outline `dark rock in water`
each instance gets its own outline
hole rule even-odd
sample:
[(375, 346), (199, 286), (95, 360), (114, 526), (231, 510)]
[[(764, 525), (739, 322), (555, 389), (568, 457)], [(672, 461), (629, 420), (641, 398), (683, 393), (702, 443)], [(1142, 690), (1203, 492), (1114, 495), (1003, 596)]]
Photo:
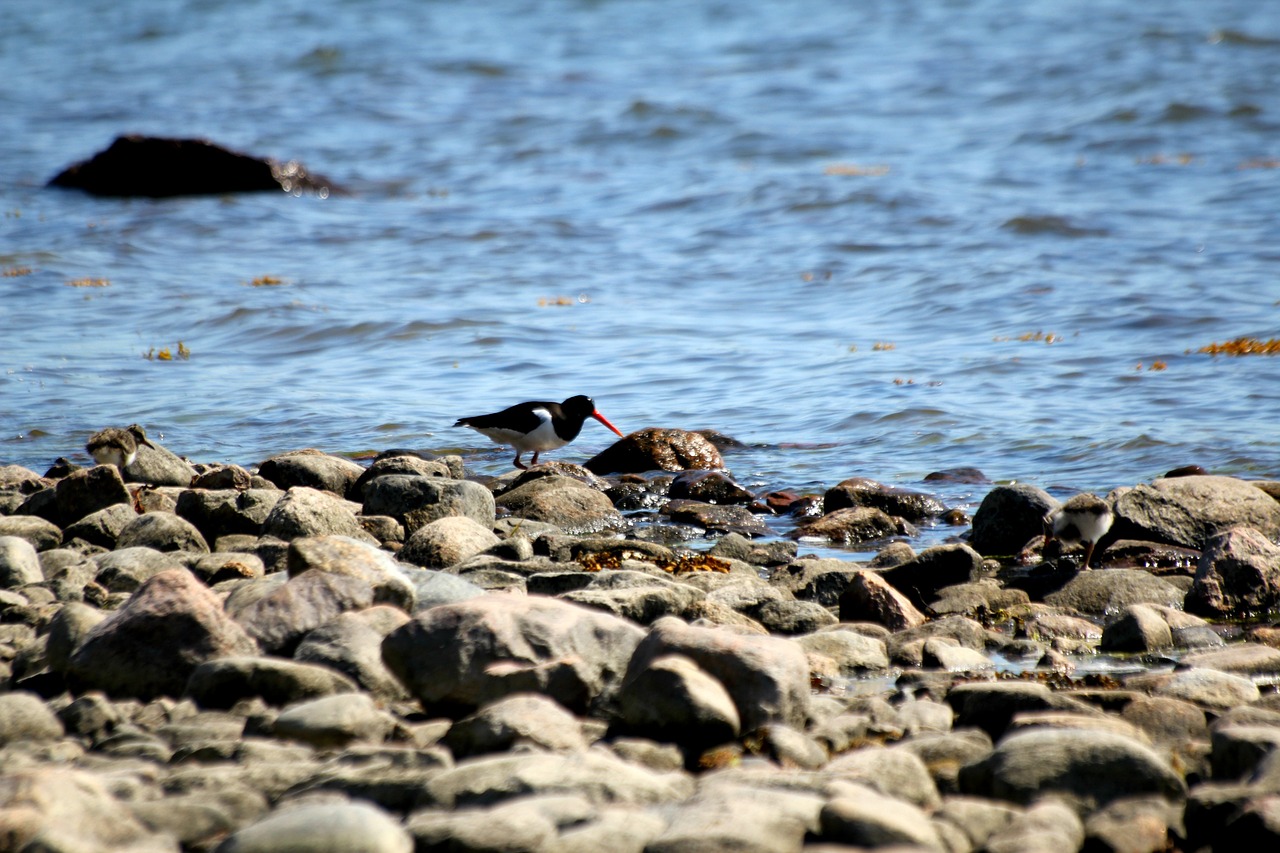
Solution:
[(712, 443), (718, 450), (737, 449), (747, 447), (745, 443), (712, 429), (702, 429), (693, 431), (702, 436)]
[(903, 532), (905, 523), (894, 519), (880, 509), (869, 507), (853, 507), (838, 510), (807, 523), (788, 534), (791, 539), (823, 538), (837, 544), (852, 545), (886, 538)]
[(253, 655), (257, 650), (255, 644), (235, 622), (227, 616), (218, 597), (184, 569), (164, 571), (145, 582), (121, 608), (95, 627), (70, 657), (69, 672), (79, 683), (111, 695), (148, 700), (157, 696), (180, 696), (196, 666), (201, 662), (230, 655)]
[(713, 443), (700, 434), (683, 430), (650, 427), (631, 433), (585, 463), (585, 467), (597, 474), (622, 473), (637, 473), (655, 470), (678, 471), (693, 469), (724, 469), (723, 457)]
[(1200, 559), (1193, 585), (1186, 598), (1185, 605), (1189, 611), (1211, 616), (1222, 616), (1261, 612), (1280, 606), (1280, 548), (1254, 529), (1240, 527), (1231, 529), (1210, 539)]
[(719, 540), (708, 552), (712, 556), (734, 559), (755, 565), (773, 566), (791, 563), (796, 557), (797, 547), (793, 542), (779, 541), (763, 543), (755, 542), (737, 533), (729, 533)]
[(917, 521), (942, 514), (947, 509), (936, 497), (902, 488), (891, 487), (866, 478), (856, 477), (845, 480), (825, 492), (823, 500), (823, 511), (828, 514), (839, 509), (863, 506), (878, 508), (890, 515), (904, 518), (911, 521)]
[(1209, 472), (1201, 466), (1197, 465), (1186, 465), (1171, 470), (1164, 475), (1165, 479), (1190, 476), (1201, 476), (1208, 475)]
[(994, 556), (1015, 554), (1033, 537), (1044, 534), (1044, 517), (1060, 503), (1039, 487), (1022, 484), (1004, 486), (997, 486), (986, 495), (974, 515), (970, 544), (980, 554)]
[(115, 138), (109, 148), (89, 159), (72, 165), (50, 180), (49, 186), (83, 190), (93, 195), (125, 197), (164, 197), (270, 191), (327, 193), (341, 191), (325, 178), (308, 174), (307, 170), (294, 161), (283, 164), (226, 149), (206, 140), (128, 135)]
[(626, 526), (622, 517), (605, 494), (576, 479), (556, 474), (546, 477), (534, 478), (498, 497), (495, 505), (509, 511), (512, 515), (536, 521), (553, 523), (567, 532), (590, 533), (620, 529)]
[(672, 482), (668, 494), (672, 500), (687, 499), (717, 504), (750, 504), (754, 498), (751, 492), (740, 486), (722, 472), (698, 470), (681, 472)]
[(676, 523), (694, 524), (711, 532), (734, 533), (748, 537), (768, 534), (767, 526), (743, 506), (726, 506), (691, 500), (672, 500), (660, 512)]
[(986, 475), (978, 469), (970, 467), (959, 467), (961, 468), (945, 469), (940, 471), (932, 472), (924, 477), (924, 481), (929, 482), (940, 481), (967, 484), (985, 484), (990, 482)]

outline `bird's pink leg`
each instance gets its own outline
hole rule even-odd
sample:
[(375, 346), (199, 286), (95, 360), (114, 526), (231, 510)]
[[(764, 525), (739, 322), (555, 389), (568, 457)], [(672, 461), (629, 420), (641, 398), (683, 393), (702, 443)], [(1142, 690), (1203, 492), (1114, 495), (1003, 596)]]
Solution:
[(538, 459), (540, 451), (535, 451), (531, 461), (531, 465), (538, 465)]
[[(527, 466), (522, 463), (520, 459), (522, 452), (518, 451), (515, 457), (514, 462), (514, 466), (522, 470), (527, 470)], [(536, 460), (536, 454), (535, 456), (535, 462)]]

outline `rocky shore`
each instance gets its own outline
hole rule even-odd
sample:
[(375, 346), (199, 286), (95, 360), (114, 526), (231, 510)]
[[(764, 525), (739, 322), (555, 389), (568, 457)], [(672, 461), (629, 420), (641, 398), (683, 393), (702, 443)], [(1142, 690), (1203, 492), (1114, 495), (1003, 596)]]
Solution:
[[(127, 465), (83, 468), (61, 459), (44, 475), (14, 465), (0, 467), (0, 851), (316, 851), (636, 851), (1126, 851), (1266, 850), (1280, 841), (1280, 635), (1264, 618), (1280, 604), (1280, 485), (1183, 472), (1106, 495), (1116, 520), (1083, 572), (1078, 548), (1044, 547), (1044, 518), (1059, 502), (1032, 485), (991, 486), (971, 519), (932, 495), (852, 477), (819, 495), (744, 490), (724, 469), (724, 437), (655, 429), (631, 435), (583, 466), (554, 461), (485, 482), (468, 479), (462, 459), (389, 452), (365, 465), (310, 449), (279, 455), (253, 468), (188, 462), (156, 444)], [(880, 549), (871, 563), (804, 556), (808, 542)], [(911, 545), (919, 524), (954, 524), (955, 541), (917, 551)], [(1108, 676), (1084, 664), (1100, 652), (1135, 663)]]

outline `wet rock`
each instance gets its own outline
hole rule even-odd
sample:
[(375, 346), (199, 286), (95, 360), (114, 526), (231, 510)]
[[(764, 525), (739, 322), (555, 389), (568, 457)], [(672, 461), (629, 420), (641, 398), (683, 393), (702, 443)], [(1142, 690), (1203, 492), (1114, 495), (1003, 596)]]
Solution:
[(131, 134), (117, 137), (108, 148), (95, 154), (91, 159), (72, 164), (49, 181), (50, 186), (81, 190), (92, 195), (128, 197), (162, 197), (268, 191), (321, 192), (340, 191), (326, 179), (308, 174), (307, 170), (294, 161), (283, 164), (230, 150), (206, 140), (187, 138), (168, 138)]
[(855, 507), (873, 507), (883, 510), (886, 514), (915, 522), (945, 513), (945, 505), (933, 496), (899, 487), (890, 487), (870, 479), (856, 477), (845, 480), (828, 490), (823, 497), (823, 512), (829, 514), (840, 509)]
[(1245, 527), (1234, 527), (1222, 532), (1211, 535), (1206, 542), (1197, 567), (1194, 583), (1185, 600), (1187, 610), (1210, 616), (1244, 615), (1269, 610), (1280, 604), (1280, 548), (1257, 530)]
[(198, 474), (193, 466), (153, 440), (152, 446), (138, 445), (136, 458), (121, 471), (125, 480), (132, 483), (142, 483), (154, 486), (173, 486), (188, 487)]
[(1008, 728), (1016, 714), (1031, 711), (1066, 711), (1099, 716), (1102, 712), (1077, 700), (1051, 691), (1046, 685), (1032, 682), (976, 682), (956, 685), (947, 693), (946, 700), (956, 713), (955, 723), (957, 727), (972, 726), (982, 729), (994, 740), (999, 740)]
[(502, 485), (493, 484), (495, 496), (499, 496), (535, 480), (558, 476), (575, 480), (587, 487), (605, 493), (610, 487), (610, 482), (598, 476), (582, 466), (558, 460), (542, 462), (525, 470), (515, 471), (497, 481)]
[(1197, 651), (1184, 655), (1181, 662), (1184, 666), (1214, 669), (1261, 679), (1269, 677), (1280, 671), (1280, 650), (1262, 644), (1246, 643), (1233, 643), (1222, 648)]
[(796, 543), (779, 541), (773, 542), (755, 542), (748, 538), (736, 533), (727, 533), (707, 552), (712, 556), (739, 560), (753, 565), (768, 566), (776, 566), (794, 561), (797, 549)]
[(347, 611), (368, 608), (375, 602), (374, 589), (369, 582), (360, 578), (318, 571), (305, 571), (236, 612), (236, 619), (266, 653), (291, 655), (305, 635)]
[(319, 536), (295, 539), (290, 543), (285, 565), (291, 578), (309, 571), (315, 571), (355, 578), (366, 582), (373, 589), (373, 602), (390, 604), (410, 612), (414, 605), (414, 589), (401, 570), (398, 562), (387, 553), (367, 543), (340, 536)]
[(857, 564), (837, 559), (816, 559), (809, 558), (792, 561), (769, 572), (768, 578), (771, 585), (790, 591), (796, 598), (816, 602), (825, 606), (836, 606), (842, 594), (861, 567)]
[(138, 517), (138, 512), (131, 504), (119, 503), (90, 514), (66, 527), (64, 534), (68, 541), (78, 539), (102, 547), (110, 549), (117, 547), (117, 541), (121, 532)]
[(449, 568), (498, 544), (499, 539), (492, 531), (466, 516), (448, 516), (428, 523), (414, 531), (398, 554), (399, 559), (428, 568)]
[(552, 700), (539, 694), (514, 694), (487, 704), (452, 725), (442, 741), (458, 759), (489, 753), (504, 752), (519, 746), (529, 746), (552, 751), (585, 751), (588, 745), (579, 720)]
[(881, 794), (865, 785), (842, 785), (836, 794), (822, 806), (820, 814), (820, 839), (827, 842), (866, 848), (886, 848), (898, 846), (913, 850), (942, 851), (947, 849), (925, 811), (913, 804), (898, 798)]
[(628, 671), (618, 695), (618, 706), (623, 730), (653, 738), (660, 741), (677, 743), (691, 750), (701, 750), (736, 738), (741, 730), (741, 720), (733, 700), (722, 683), (703, 670), (690, 658), (675, 654), (658, 656)]
[(35, 516), (13, 515), (0, 515), (0, 535), (15, 536), (30, 542), (39, 552), (58, 547), (62, 542), (62, 532), (59, 526), (44, 518)]
[(839, 599), (840, 621), (845, 622), (869, 621), (884, 625), (891, 630), (899, 630), (916, 627), (925, 623), (927, 618), (911, 603), (909, 599), (886, 581), (879, 573), (867, 571), (857, 571)]
[(20, 537), (0, 535), (0, 589), (10, 589), (29, 584), (42, 583), (45, 579), (39, 556), (34, 546), (26, 540)]
[(581, 712), (613, 695), (643, 632), (631, 623), (608, 614), (555, 599), (491, 595), (419, 611), (410, 622), (390, 634), (383, 643), (383, 658), (392, 672), (427, 709), (468, 711), (506, 695), (522, 692), (544, 693), (571, 711)]
[(1154, 604), (1177, 608), (1185, 596), (1180, 588), (1163, 579), (1141, 570), (1111, 569), (1079, 572), (1059, 590), (1045, 597), (1045, 603), (1058, 607), (1070, 608), (1078, 612), (1097, 615), (1113, 613), (1131, 604)]
[(445, 461), (436, 459), (426, 459), (419, 456), (407, 455), (381, 456), (363, 471), (348, 491), (350, 499), (363, 501), (368, 484), (377, 477), (394, 474), (431, 477), (445, 479), (462, 479), (460, 475), (456, 475)]
[(691, 500), (672, 500), (661, 509), (661, 513), (666, 516), (675, 524), (689, 524), (699, 526), (710, 533), (735, 534), (745, 537), (760, 536), (768, 534), (768, 527), (745, 507), (733, 505), (725, 506)]
[(468, 517), (484, 527), (492, 527), (495, 517), (495, 506), (493, 494), (480, 484), (464, 480), (455, 480), (419, 474), (389, 474), (370, 480), (364, 487), (363, 510), (364, 515), (384, 515), (396, 518), (410, 535), (420, 527), (442, 517), (459, 515)]
[(1044, 517), (1060, 503), (1039, 487), (1023, 484), (997, 486), (987, 493), (974, 515), (970, 543), (975, 550), (985, 556), (1015, 555), (1031, 538), (1044, 534)]
[(972, 548), (963, 544), (949, 544), (928, 548), (906, 563), (883, 570), (880, 577), (908, 597), (917, 608), (926, 608), (942, 588), (965, 583), (978, 578), (982, 570), (982, 557)]
[(738, 710), (743, 729), (748, 731), (771, 722), (780, 722), (803, 729), (809, 705), (809, 676), (807, 659), (800, 647), (790, 641), (775, 637), (738, 635), (725, 630), (690, 626), (670, 617), (657, 621), (636, 649), (626, 670), (628, 678), (651, 665), (658, 657), (675, 654), (689, 658), (726, 688)]
[(288, 541), (299, 537), (331, 535), (344, 536), (376, 545), (377, 541), (361, 527), (356, 517), (359, 506), (337, 498), (326, 492), (303, 486), (292, 487), (274, 506), (263, 523), (263, 533)]
[(359, 691), (326, 696), (287, 706), (275, 720), (271, 730), (276, 737), (303, 742), (320, 749), (344, 748), (355, 741), (381, 743), (394, 728), (395, 722), (390, 715), (378, 708), (373, 698)]
[(640, 473), (657, 470), (682, 471), (693, 469), (721, 469), (725, 467), (721, 454), (713, 443), (698, 433), (675, 429), (646, 428), (630, 434), (586, 462), (585, 467), (596, 474), (623, 473)]
[(202, 662), (233, 655), (250, 654), (257, 650), (251, 638), (224, 613), (219, 599), (184, 569), (161, 572), (143, 583), (121, 607), (93, 629), (71, 656), (68, 673), (86, 687), (99, 689), (113, 696), (134, 697), (146, 700), (163, 695), (180, 696), (192, 672)]
[(196, 527), (179, 515), (166, 512), (148, 512), (133, 519), (121, 530), (116, 542), (115, 548), (147, 547), (161, 552), (176, 551), (186, 551), (207, 554), (211, 549)]
[(219, 853), (276, 853), (286, 850), (296, 853), (329, 853), (333, 851), (361, 851), (365, 853), (412, 853), (414, 846), (411, 836), (395, 819), (382, 810), (366, 803), (354, 802), (319, 802), (301, 804), (276, 810), (259, 821), (241, 829), (225, 840), (217, 849)]
[(692, 586), (646, 572), (606, 570), (590, 574), (587, 584), (581, 588), (561, 595), (564, 600), (609, 612), (617, 616), (645, 625), (667, 615), (682, 616), (697, 602), (705, 598), (705, 593)]
[(296, 486), (303, 486), (332, 493), (340, 497), (346, 497), (365, 470), (362, 466), (348, 459), (323, 453), (312, 448), (283, 453), (270, 458), (259, 465), (259, 474), (278, 488), (285, 491)]
[(1118, 617), (1106, 627), (1101, 638), (1100, 649), (1109, 651), (1132, 652), (1148, 652), (1173, 646), (1173, 636), (1169, 625), (1158, 611), (1146, 605), (1136, 604), (1127, 606)]
[(1115, 519), (1112, 532), (1115, 538), (1143, 539), (1202, 550), (1213, 536), (1236, 526), (1252, 527), (1271, 540), (1280, 535), (1280, 503), (1248, 482), (1229, 477), (1213, 476), (1189, 476), (1157, 479), (1150, 485), (1141, 484), (1119, 494), (1114, 503)]
[(962, 646), (981, 651), (985, 649), (990, 636), (980, 623), (965, 617), (953, 616), (934, 620), (914, 628), (901, 629), (888, 636), (887, 643), (891, 660), (907, 665), (916, 666), (921, 665), (924, 641), (934, 636), (945, 636), (953, 639)]
[(879, 509), (867, 507), (857, 507), (838, 510), (808, 522), (790, 532), (788, 536), (793, 539), (824, 539), (839, 545), (854, 545), (885, 538), (904, 532), (901, 524)]
[(272, 706), (282, 706), (339, 693), (352, 693), (358, 689), (351, 679), (325, 666), (267, 657), (234, 656), (207, 661), (194, 668), (186, 685), (185, 695), (203, 708), (223, 709), (232, 707), (243, 700), (257, 698)]
[(40, 498), (48, 492), (35, 493), (18, 510), (26, 515), (28, 506), (34, 509), (44, 507), (43, 511), (33, 513), (62, 526), (68, 525), (102, 509), (121, 503), (132, 504), (132, 497), (115, 466), (105, 465), (76, 471), (58, 481), (53, 491), (53, 505)]
[(713, 504), (750, 504), (754, 499), (754, 495), (720, 471), (693, 470), (680, 473), (672, 480), (668, 495), (673, 500), (684, 499)]
[(498, 506), (521, 518), (553, 523), (566, 532), (582, 534), (621, 529), (625, 524), (622, 517), (605, 494), (569, 477), (554, 475), (534, 479), (501, 495), (496, 502)]
[(1028, 804), (1047, 793), (1057, 794), (1090, 810), (1124, 797), (1150, 793), (1176, 802), (1186, 797), (1186, 782), (1152, 749), (1128, 737), (1101, 730), (1034, 728), (1012, 734), (1000, 741), (991, 755), (961, 770), (959, 778), (961, 790), (965, 793)]
[(110, 792), (105, 781), (98, 775), (65, 766), (47, 767), (13, 768), (0, 783), (0, 811), (9, 814), (5, 828), (6, 846), (14, 850), (100, 851), (117, 850), (132, 853), (177, 853), (178, 847), (173, 840), (151, 832), (130, 813)]
[(592, 749), (582, 753), (513, 753), (467, 759), (432, 776), (427, 783), (424, 800), (445, 809), (496, 803), (536, 795), (565, 794), (581, 796), (593, 804), (666, 803), (686, 800), (694, 791), (693, 781), (684, 773), (659, 773), (623, 761), (605, 750)]
[(343, 613), (307, 634), (294, 653), (294, 660), (326, 666), (349, 677), (376, 698), (381, 700), (396, 701), (408, 698), (408, 694), (386, 667), (381, 656), (381, 645), (386, 635), (408, 621), (408, 616), (401, 610), (387, 606), (376, 606), (365, 610)]
[(196, 526), (207, 541), (215, 542), (223, 536), (238, 534), (257, 536), (263, 532), (264, 523), (285, 492), (267, 489), (250, 488), (246, 490), (230, 489), (213, 490), (189, 489), (182, 492), (176, 502), (176, 512)]

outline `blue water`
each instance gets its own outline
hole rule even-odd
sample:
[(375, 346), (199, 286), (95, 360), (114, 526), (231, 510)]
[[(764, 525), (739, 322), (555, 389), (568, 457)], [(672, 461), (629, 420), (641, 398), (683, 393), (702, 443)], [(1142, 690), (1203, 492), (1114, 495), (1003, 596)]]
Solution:
[[(91, 430), (137, 421), (191, 459), (253, 464), (278, 451), (310, 446), (341, 454), (396, 446), (464, 454), (477, 474), (508, 470), (509, 453), (451, 422), (515, 402), (588, 393), (624, 432), (648, 426), (718, 429), (749, 444), (726, 461), (748, 487), (818, 489), (855, 474), (915, 488), (930, 471), (961, 466), (1065, 491), (1133, 484), (1185, 463), (1247, 477), (1280, 477), (1280, 360), (1199, 355), (1198, 347), (1244, 335), (1280, 337), (1280, 7), (1251, 0), (1162, 2), (792, 2), (219, 0), (154, 3), (90, 0), (6, 0), (0, 21), (0, 269), (0, 316), (0, 461), (44, 470), (58, 455), (81, 459)], [(166, 200), (104, 200), (43, 188), (50, 176), (127, 132), (203, 137), (259, 155), (298, 160), (351, 190), (328, 198), (264, 195)], [(582, 461), (610, 443), (607, 431), (590, 425), (576, 443), (550, 457)], [(937, 486), (946, 501), (971, 508), (987, 486)]]

